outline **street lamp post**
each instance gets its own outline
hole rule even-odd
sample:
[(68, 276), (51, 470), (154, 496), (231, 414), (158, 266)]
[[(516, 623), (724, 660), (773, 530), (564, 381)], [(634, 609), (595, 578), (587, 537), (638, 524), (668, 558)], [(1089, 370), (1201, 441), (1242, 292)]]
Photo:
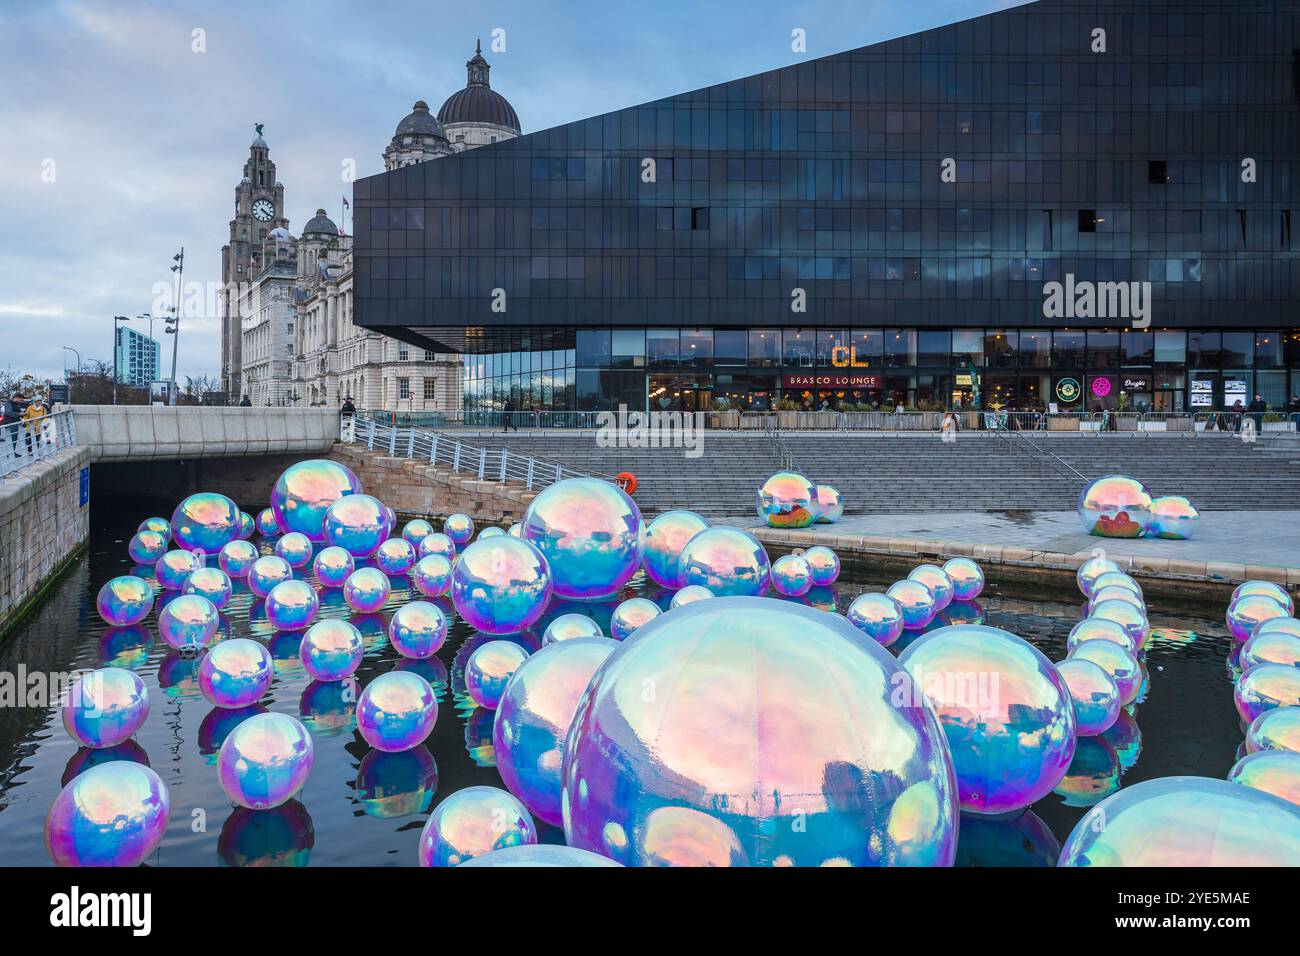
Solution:
[(114, 316), (113, 329), (113, 349), (111, 353), (112, 379), (112, 404), (117, 405), (118, 376), (117, 367), (118, 363), (117, 358), (117, 354), (119, 346), (119, 323), (125, 322), (129, 322), (128, 317), (122, 316)]
[(169, 326), (166, 331), (174, 335), (173, 346), (172, 366), (171, 370), (169, 404), (174, 406), (177, 402), (177, 390), (176, 375), (177, 351), (179, 332), (179, 309), (183, 287), (183, 274), (184, 250), (183, 245), (179, 252), (173, 256), (173, 264), (170, 268), (177, 275), (175, 299), (171, 309), (172, 315), (168, 322)]
[[(79, 351), (75, 348), (64, 345), (62, 349), (66, 351), (72, 351), (76, 357), (77, 361), (76, 372), (80, 375), (82, 360)], [(69, 404), (71, 404), (71, 384), (68, 379), (67, 365), (65, 360), (64, 371), (64, 378), (65, 382), (69, 387)]]
[(150, 312), (141, 314), (136, 318), (148, 321), (150, 345), (151, 351), (157, 349), (153, 356), (156, 360), (151, 373), (151, 381), (156, 379), (161, 375), (160, 363), (161, 365), (160, 347), (153, 339), (153, 334), (152, 330), (154, 321), (154, 316)]

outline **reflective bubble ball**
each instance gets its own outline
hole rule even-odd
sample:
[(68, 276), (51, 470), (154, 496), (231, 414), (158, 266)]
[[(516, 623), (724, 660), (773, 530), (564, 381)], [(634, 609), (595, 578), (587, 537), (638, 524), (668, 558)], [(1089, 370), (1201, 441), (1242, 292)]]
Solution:
[(1073, 658), (1056, 665), (1069, 690), (1074, 703), (1076, 722), (1076, 733), (1081, 737), (1094, 736), (1105, 732), (1115, 723), (1121, 706), (1119, 687), (1107, 671), (1092, 661), (1081, 658)]
[(464, 676), (466, 691), (472, 700), (481, 707), (491, 710), (496, 708), (508, 682), (518, 668), (528, 658), (528, 653), (519, 645), (509, 641), (494, 640), (485, 642), (475, 649), (466, 662)]
[(898, 658), (933, 706), (946, 735), (956, 773), (961, 809), (983, 814), (999, 814), (1025, 808), (1050, 792), (1063, 778), (1073, 758), (1077, 739), (1074, 703), (1064, 678), (1053, 664), (1031, 644), (1006, 631), (981, 625), (955, 625), (928, 632), (907, 647)]
[(814, 495), (816, 510), (816, 523), (836, 523), (842, 518), (845, 506), (841, 494), (833, 487), (826, 485), (817, 485), (814, 489)]
[(472, 540), (474, 533), (474, 522), (468, 515), (458, 513), (448, 516), (443, 525), (443, 533), (449, 537), (459, 548)]
[(256, 547), (248, 541), (242, 539), (230, 542), (221, 549), (218, 556), (218, 566), (231, 578), (246, 578), (253, 564), (259, 558), (259, 553)]
[(197, 594), (178, 596), (162, 607), (157, 616), (158, 631), (165, 643), (177, 650), (201, 648), (208, 644), (219, 628), (220, 616), (218, 609), (207, 598)]
[(257, 641), (245, 638), (235, 638), (217, 643), (202, 659), (199, 670), (199, 685), (204, 696), (217, 707), (235, 709), (247, 707), (260, 701), (270, 687), (274, 671), (274, 666), (269, 651)]
[(986, 581), (982, 568), (970, 558), (958, 557), (947, 561), (941, 568), (953, 584), (953, 599), (959, 601), (973, 601), (982, 594)]
[(770, 573), (773, 590), (784, 596), (798, 597), (807, 593), (813, 587), (812, 568), (802, 555), (788, 554), (780, 557), (772, 564)]
[(381, 544), (389, 537), (393, 524), (386, 506), (376, 498), (362, 494), (353, 494), (339, 499), (326, 509), (323, 525), (323, 530), (326, 543), (344, 548), (355, 557), (368, 557), (374, 554)]
[[(940, 726), (918, 690), (887, 651), (866, 640), (844, 618), (785, 601), (748, 597), (717, 598), (682, 607), (651, 622), (636, 639), (620, 644), (597, 672), (578, 707), (564, 752), (562, 812), (567, 843), (634, 866), (665, 859), (664, 837), (673, 829), (657, 810), (684, 806), (714, 819), (707, 841), (716, 848), (728, 829), (750, 865), (951, 865), (955, 854), (957, 817), (952, 769)], [(647, 706), (639, 689), (654, 686), (655, 702)]]
[(314, 760), (314, 750), (311, 735), (298, 720), (286, 714), (272, 712), (253, 715), (236, 725), (222, 745), (217, 758), (218, 779), (227, 796), (238, 805), (256, 810), (270, 809), (284, 804), (299, 792), (309, 776)]
[(625, 641), (640, 628), (663, 613), (658, 605), (648, 599), (639, 597), (625, 600), (616, 607), (610, 618), (610, 636), (616, 641)]
[(939, 612), (933, 594), (927, 586), (919, 581), (908, 579), (893, 584), (886, 590), (886, 595), (894, 600), (902, 610), (905, 630), (921, 630), (931, 623)]
[(421, 594), (427, 597), (440, 597), (450, 592), (452, 577), (452, 566), (450, 561), (442, 555), (430, 554), (419, 559), (411, 573), (412, 583)]
[(357, 702), (356, 717), (358, 730), (364, 740), (379, 751), (396, 752), (408, 750), (422, 743), (431, 733), (437, 718), (437, 700), (432, 687), (423, 677), (411, 671), (393, 670), (378, 676), (365, 687)]
[(527, 541), (503, 535), (471, 543), (460, 555), (452, 568), (451, 597), (457, 613), (470, 627), (487, 634), (503, 634), (516, 633), (527, 628), (539, 619), (545, 610), (552, 593), (551, 570), (539, 550)]
[(1262, 595), (1271, 598), (1284, 607), (1289, 615), (1294, 613), (1295, 609), (1294, 601), (1289, 592), (1283, 587), (1273, 582), (1254, 580), (1250, 580), (1242, 583), (1235, 588), (1232, 596), (1233, 600), (1248, 595)]
[(635, 503), (618, 486), (593, 478), (564, 479), (544, 489), (530, 504), (523, 519), (523, 538), (539, 549), (549, 564), (556, 596), (564, 598), (592, 598), (612, 594), (628, 582), (642, 564), (641, 513)]
[(1143, 651), (1150, 639), (1151, 631), (1149, 620), (1145, 611), (1124, 600), (1108, 600), (1099, 603), (1090, 610), (1089, 616), (1101, 620), (1108, 620), (1120, 625), (1132, 639), (1139, 654)]
[(420, 558), (432, 555), (442, 556), (450, 562), (454, 560), (457, 550), (456, 544), (446, 535), (439, 532), (434, 532), (422, 539), (417, 549), (417, 553)]
[(170, 590), (181, 590), (192, 571), (204, 565), (193, 552), (184, 550), (172, 550), (165, 553), (155, 564), (155, 577), (160, 587)]
[(255, 560), (249, 569), (247, 581), (250, 592), (257, 598), (265, 598), (276, 585), (293, 579), (293, 570), (286, 560), (276, 555), (265, 555)]
[(418, 849), (419, 865), (427, 867), (455, 866), (497, 850), (537, 843), (537, 838), (534, 824), (525, 807), (511, 794), (494, 787), (476, 786), (460, 790), (447, 797), (434, 808), (421, 834)]
[(604, 635), (599, 624), (588, 616), (577, 613), (566, 613), (556, 618), (547, 625), (542, 637), (542, 645), (547, 645), (579, 638), (603, 638)]
[(430, 534), (434, 533), (434, 527), (428, 520), (416, 518), (408, 521), (402, 528), (401, 537), (417, 548), (422, 540)]
[(1281, 631), (1270, 631), (1266, 630), (1268, 624), (1273, 622), (1267, 622), (1257, 629), (1254, 637), (1250, 638), (1242, 647), (1239, 657), (1239, 662), (1242, 672), (1260, 663), (1271, 663), (1300, 668), (1300, 637)]
[(883, 647), (889, 647), (900, 637), (904, 629), (904, 619), (902, 607), (891, 597), (884, 593), (870, 592), (859, 596), (850, 604), (846, 612), (846, 617), (854, 626)]
[(305, 567), (312, 561), (313, 547), (311, 539), (306, 535), (300, 532), (293, 531), (285, 534), (276, 541), (273, 552), (288, 562), (291, 567), (296, 569)]
[(813, 587), (824, 587), (835, 583), (841, 573), (841, 563), (837, 554), (830, 548), (818, 545), (809, 548), (803, 552), (804, 559), (808, 562), (812, 572)]
[(447, 637), (448, 623), (443, 613), (436, 605), (422, 601), (412, 601), (397, 609), (391, 617), (388, 628), (389, 640), (396, 651), (405, 658), (422, 659), (434, 655), (443, 645)]
[(1243, 595), (1234, 599), (1227, 610), (1226, 621), (1229, 630), (1238, 641), (1248, 640), (1253, 634), (1256, 627), (1265, 621), (1289, 616), (1287, 609), (1271, 597), (1257, 593)]
[(1112, 475), (1094, 480), (1080, 495), (1077, 511), (1086, 531), (1091, 534), (1104, 537), (1125, 538), (1138, 538), (1150, 528), (1152, 502), (1150, 494), (1142, 483), (1128, 476)]
[(308, 582), (301, 580), (290, 580), (277, 583), (264, 599), (267, 621), (276, 631), (294, 631), (304, 629), (312, 623), (319, 609), (319, 599), (315, 591)]
[(524, 867), (535, 868), (572, 867), (616, 867), (620, 865), (606, 857), (587, 851), (561, 845), (543, 844), (528, 844), (491, 851), (459, 865), (467, 867)]
[(248, 512), (240, 511), (240, 527), (238, 535), (238, 540), (248, 540), (256, 533), (257, 529), (255, 520)]
[(954, 598), (955, 589), (952, 581), (943, 569), (931, 564), (922, 564), (911, 571), (908, 575), (908, 579), (921, 582), (929, 588), (934, 597), (937, 611), (945, 610)]
[(110, 579), (102, 586), (97, 595), (96, 606), (101, 619), (111, 626), (130, 626), (138, 623), (147, 617), (154, 605), (154, 593), (150, 584), (144, 579), (129, 574)]
[(171, 535), (178, 547), (189, 551), (200, 550), (208, 554), (216, 554), (228, 542), (237, 539), (240, 528), (239, 509), (230, 498), (216, 493), (204, 492), (188, 496), (178, 505), (171, 519)]
[(539, 818), (555, 826), (561, 826), (561, 774), (564, 743), (577, 708), (593, 674), (618, 646), (616, 641), (598, 637), (580, 637), (545, 646), (521, 664), (508, 683), (497, 707), (493, 738), (497, 766), (505, 786)]
[(1300, 707), (1279, 707), (1264, 711), (1251, 722), (1246, 734), (1246, 750), (1251, 753), (1272, 750), (1284, 750), (1300, 753)]
[(701, 585), (717, 596), (757, 596), (766, 593), (770, 577), (770, 561), (762, 544), (745, 530), (727, 526), (713, 526), (694, 536), (683, 549), (679, 567), (680, 586)]
[(709, 589), (701, 585), (687, 585), (674, 593), (670, 601), (670, 609), (678, 608), (703, 600), (711, 598), (715, 596)]
[(1242, 673), (1235, 684), (1234, 699), (1238, 712), (1244, 721), (1250, 722), (1266, 711), (1280, 707), (1290, 707), (1300, 705), (1300, 668), (1279, 664), (1266, 663), (1257, 665)]
[(1096, 599), (1099, 592), (1111, 587), (1117, 587), (1131, 592), (1139, 597), (1143, 595), (1142, 589), (1136, 580), (1130, 575), (1122, 571), (1107, 571), (1094, 578), (1090, 599)]
[(1093, 582), (1104, 573), (1121, 571), (1120, 566), (1113, 560), (1098, 556), (1090, 559), (1082, 564), (1076, 573), (1076, 582), (1082, 594), (1086, 597), (1091, 596)]
[(355, 569), (354, 557), (342, 547), (332, 545), (324, 548), (318, 553), (313, 561), (313, 570), (318, 581), (324, 588), (341, 588)]
[(170, 814), (170, 800), (167, 788), (153, 770), (133, 761), (118, 760), (94, 766), (73, 778), (56, 797), (46, 818), (44, 835), (47, 852), (56, 866), (108, 866), (131, 867), (140, 865), (159, 845), (166, 831)]
[(154, 531), (146, 530), (137, 533), (132, 537), (128, 545), (128, 555), (135, 564), (154, 564), (168, 549), (168, 539), (163, 535)]
[(389, 538), (380, 545), (374, 556), (374, 563), (378, 569), (391, 576), (405, 575), (416, 563), (416, 549), (411, 543), (403, 538)]
[(1240, 784), (1278, 797), (1300, 808), (1300, 753), (1276, 750), (1248, 754), (1236, 763), (1226, 776), (1229, 782)]
[(1138, 649), (1133, 637), (1122, 625), (1114, 621), (1090, 617), (1079, 621), (1072, 629), (1067, 640), (1067, 654), (1072, 653), (1076, 647), (1086, 641), (1101, 640), (1118, 644), (1136, 656)]
[(1140, 692), (1143, 679), (1141, 664), (1135, 654), (1120, 644), (1106, 640), (1088, 640), (1077, 644), (1068, 653), (1068, 659), (1082, 659), (1096, 664), (1114, 680), (1119, 691), (1121, 706), (1126, 706), (1134, 701)]
[(338, 462), (326, 459), (316, 459), (296, 463), (285, 470), (280, 476), (272, 490), (270, 502), (280, 533), (300, 532), (314, 542), (325, 541), (324, 523), (327, 510), (336, 501), (361, 492), (361, 482), (350, 469)]
[(818, 513), (813, 483), (803, 476), (792, 472), (778, 472), (767, 479), (756, 492), (755, 505), (758, 519), (771, 527), (784, 528), (806, 528), (816, 521)]
[(141, 522), (137, 529), (137, 532), (149, 531), (162, 535), (165, 539), (170, 540), (171, 528), (170, 523), (166, 518), (160, 517), (150, 517)]
[(339, 681), (351, 676), (360, 664), (364, 653), (363, 639), (359, 630), (350, 622), (337, 619), (331, 619), (315, 622), (304, 634), (298, 652), (304, 669), (314, 680), (328, 682)]
[(255, 523), (258, 533), (265, 537), (271, 537), (276, 536), (280, 533), (273, 510), (268, 507), (259, 512), (255, 519)]
[(643, 565), (647, 575), (652, 581), (666, 588), (675, 588), (679, 586), (678, 575), (681, 552), (689, 540), (708, 526), (708, 522), (695, 512), (684, 510), (676, 510), (661, 513), (646, 526), (644, 538)]
[(147, 689), (142, 680), (130, 670), (111, 667), (96, 670), (82, 676), (72, 685), (61, 711), (63, 724), (70, 737), (81, 746), (96, 748), (114, 747), (130, 738), (144, 723), (149, 713), (150, 705)]
[(1154, 537), (1183, 540), (1193, 538), (1199, 524), (1200, 514), (1187, 497), (1179, 496), (1165, 496), (1153, 499), (1151, 509), (1152, 515), (1149, 532)]
[(1090, 614), (1103, 602), (1115, 600), (1129, 604), (1144, 615), (1146, 614), (1146, 606), (1144, 598), (1128, 588), (1116, 586), (1094, 588), (1092, 597), (1088, 601), (1088, 610)]
[(1300, 620), (1293, 617), (1286, 617), (1282, 618), (1271, 618), (1259, 624), (1254, 628), (1253, 636), (1262, 636), (1266, 635), (1275, 636), (1284, 635), (1300, 639)]
[(225, 608), (229, 603), (233, 594), (233, 584), (229, 576), (218, 567), (204, 567), (197, 569), (190, 574), (183, 589), (184, 594), (199, 594), (209, 599), (218, 610)]
[(479, 540), (498, 536), (506, 533), (503, 529), (493, 526), (489, 526), (480, 530), (477, 536)]
[(1300, 857), (1300, 809), (1272, 795), (1222, 780), (1188, 776), (1160, 778), (1126, 786), (1104, 800), (1081, 819), (1065, 842), (1058, 866), (1186, 867), (1222, 867), (1293, 866)]
[(346, 579), (343, 589), (344, 600), (351, 609), (360, 613), (376, 613), (385, 605), (391, 593), (391, 582), (385, 574), (376, 568), (363, 567), (357, 569)]

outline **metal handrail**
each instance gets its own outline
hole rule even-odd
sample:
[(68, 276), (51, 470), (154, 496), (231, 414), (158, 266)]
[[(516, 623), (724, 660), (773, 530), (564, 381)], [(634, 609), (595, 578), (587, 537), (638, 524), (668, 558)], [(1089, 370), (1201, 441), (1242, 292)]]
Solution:
[(1054, 469), (1064, 478), (1074, 484), (1087, 483), (1090, 479), (1056, 453), (1044, 448), (1022, 431), (1009, 429), (992, 429), (994, 436), (1007, 443), (1008, 449), (1017, 449), (1024, 452), (1031, 458), (1036, 458), (1040, 465), (1046, 465)]
[(6, 424), (0, 427), (0, 478), (4, 478), (76, 444), (75, 420), (72, 409), (63, 409), (50, 412), (37, 419)]

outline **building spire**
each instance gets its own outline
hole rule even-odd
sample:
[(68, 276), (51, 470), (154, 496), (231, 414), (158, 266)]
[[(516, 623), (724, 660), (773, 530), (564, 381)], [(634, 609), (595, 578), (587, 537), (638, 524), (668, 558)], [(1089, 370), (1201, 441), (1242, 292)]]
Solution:
[(476, 53), (467, 63), (467, 86), (481, 86), (486, 87), (490, 86), (488, 77), (490, 66), (481, 53), (481, 39), (476, 39)]

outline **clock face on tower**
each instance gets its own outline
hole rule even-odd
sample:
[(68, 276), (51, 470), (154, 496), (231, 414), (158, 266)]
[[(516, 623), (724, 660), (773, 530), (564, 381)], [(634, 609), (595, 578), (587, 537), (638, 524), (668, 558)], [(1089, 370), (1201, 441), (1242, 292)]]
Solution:
[(274, 206), (270, 200), (263, 198), (256, 200), (252, 206), (252, 213), (255, 219), (262, 222), (267, 222), (271, 221), (274, 215)]

